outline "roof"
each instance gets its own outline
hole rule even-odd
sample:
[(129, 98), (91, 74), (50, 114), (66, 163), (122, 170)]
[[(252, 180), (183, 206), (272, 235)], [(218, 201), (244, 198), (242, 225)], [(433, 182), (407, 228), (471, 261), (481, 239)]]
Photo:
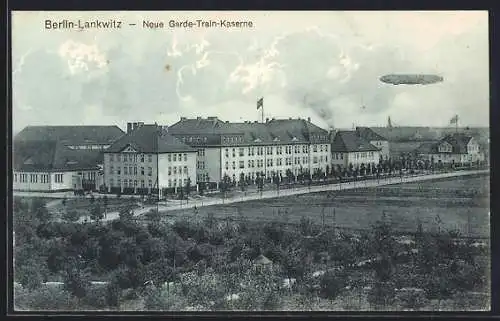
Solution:
[(129, 146), (139, 152), (146, 153), (158, 153), (181, 152), (193, 152), (196, 150), (182, 142), (170, 134), (161, 126), (154, 124), (152, 125), (142, 125), (122, 137), (113, 143), (105, 152), (108, 153), (118, 153)]
[(454, 133), (456, 134), (447, 135), (440, 140), (431, 142), (427, 142), (420, 145), (415, 151), (416, 153), (423, 154), (436, 153), (440, 153), (438, 148), (441, 143), (445, 142), (449, 143), (452, 147), (452, 154), (467, 154), (467, 146), (473, 137), (471, 136), (459, 133)]
[(359, 136), (369, 141), (387, 141), (387, 139), (373, 131), (371, 128), (367, 127), (356, 127), (356, 131), (358, 135)]
[(27, 126), (13, 138), (14, 140), (33, 141), (47, 140), (60, 142), (67, 145), (90, 144), (110, 144), (125, 133), (117, 126)]
[[(229, 122), (220, 120), (216, 117), (212, 117), (205, 119), (199, 117), (195, 119), (189, 119), (183, 118), (178, 122), (169, 127), (169, 132), (173, 135), (184, 140), (186, 144), (195, 145), (231, 145), (231, 142), (225, 142), (222, 138), (225, 136), (233, 135), (243, 138), (234, 145), (283, 144), (306, 143), (328, 143), (328, 132), (306, 120), (302, 119), (273, 119), (265, 123), (253, 122)], [(193, 139), (192, 136), (201, 136), (206, 137), (206, 141)]]
[[(387, 128), (389, 127), (370, 127), (374, 132), (384, 137), (389, 141), (416, 141), (420, 140), (422, 141), (439, 140), (444, 136), (455, 133), (458, 129), (454, 127), (398, 127)], [(489, 136), (489, 128), (485, 127), (468, 127), (466, 128), (458, 128), (459, 132), (473, 137), (479, 141), (485, 141)]]
[(272, 261), (263, 255), (261, 254), (256, 258), (254, 259), (254, 263), (263, 265), (272, 264)]
[(358, 152), (375, 151), (379, 151), (380, 149), (371, 144), (366, 140), (358, 136), (355, 131), (338, 131), (333, 139), (331, 151), (334, 152)]
[(36, 141), (15, 141), (13, 144), (13, 169), (20, 171), (67, 171), (91, 169), (98, 169), (98, 165), (102, 163), (103, 156), (101, 150), (74, 150), (67, 147), (60, 142), (43, 140)]

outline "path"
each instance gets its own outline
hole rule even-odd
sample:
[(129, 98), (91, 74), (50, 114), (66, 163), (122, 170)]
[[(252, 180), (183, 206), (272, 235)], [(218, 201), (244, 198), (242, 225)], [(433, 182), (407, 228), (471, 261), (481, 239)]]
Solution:
[[(275, 198), (319, 192), (330, 191), (339, 191), (360, 188), (364, 188), (415, 182), (462, 176), (475, 175), (489, 172), (489, 170), (478, 170), (474, 171), (459, 171), (447, 173), (401, 177), (382, 178), (379, 180), (368, 180), (353, 182), (349, 182), (307, 187), (298, 187), (280, 190), (279, 193), (275, 190), (269, 190), (261, 192), (247, 192), (247, 195), (238, 196), (226, 199), (219, 199), (204, 197), (200, 197), (197, 199), (192, 198), (188, 201), (175, 201), (161, 202), (157, 205), (144, 206), (141, 208), (134, 210), (134, 216), (139, 216), (144, 214), (153, 209), (163, 212), (190, 208), (217, 205), (223, 205), (254, 200)], [(102, 222), (119, 219), (119, 212), (109, 212)], [(90, 221), (88, 217), (82, 217), (78, 222)]]

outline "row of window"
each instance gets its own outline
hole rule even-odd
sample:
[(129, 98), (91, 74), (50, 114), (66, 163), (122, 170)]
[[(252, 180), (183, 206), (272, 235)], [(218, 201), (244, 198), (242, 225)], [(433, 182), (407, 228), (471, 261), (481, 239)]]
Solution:
[[(121, 187), (123, 181), (123, 187), (139, 187), (138, 185), (138, 181), (129, 179), (130, 180), (125, 179), (122, 181), (121, 179), (117, 179), (117, 183), (116, 187)], [(111, 178), (109, 181), (109, 186), (111, 187), (115, 187), (114, 183), (114, 179)], [(140, 186), (141, 188), (145, 188), (145, 180), (140, 180)], [(152, 180), (148, 180), (148, 187), (151, 188), (152, 188)]]
[[(138, 167), (134, 166), (124, 166), (123, 169), (123, 175), (138, 175), (139, 172), (141, 176), (142, 175), (145, 175), (145, 167), (140, 167), (140, 171), (138, 171)], [(122, 167), (117, 167), (115, 172), (114, 166), (110, 165), (109, 171), (110, 175), (114, 175), (116, 171), (117, 176), (118, 175), (122, 175)], [(148, 176), (152, 176), (153, 171), (152, 167), (148, 167), (147, 170), (147, 174)]]
[(189, 136), (191, 137), (182, 137), (181, 140), (185, 143), (195, 143), (193, 142), (199, 143), (203, 142), (206, 143), (207, 141), (207, 137), (195, 137)]
[[(255, 172), (251, 172), (247, 173), (242, 172), (246, 178), (253, 180), (257, 179), (257, 174), (259, 174), (262, 176), (266, 173), (263, 171), (259, 171)], [(274, 171), (267, 171), (266, 177), (272, 177), (276, 175), (284, 177), (286, 176), (286, 170), (278, 170)], [(234, 181), (239, 181), (240, 177), (241, 176), (237, 176), (234, 172), (231, 176), (227, 172), (223, 175), (230, 177)], [(292, 173), (297, 176), (300, 172), (300, 170), (298, 169), (292, 169)], [(318, 169), (314, 168), (313, 171)]]
[[(123, 180), (118, 179), (116, 187), (122, 187), (122, 182), (124, 188), (135, 188), (139, 187), (138, 183), (140, 183), (136, 180)], [(187, 182), (187, 179), (169, 179), (168, 182), (168, 187), (185, 186), (186, 186)], [(145, 188), (145, 181), (141, 179), (140, 184), (140, 188)], [(110, 179), (109, 182), (110, 187), (115, 187), (113, 179)], [(152, 180), (148, 180), (148, 187), (152, 189)]]
[[(374, 152), (360, 152), (358, 153), (354, 153), (354, 158), (357, 159), (372, 159), (372, 161), (375, 157), (375, 156)], [(332, 156), (334, 160), (343, 160), (344, 158), (344, 153), (333, 153)]]
[[(288, 166), (293, 165), (308, 164), (309, 162), (308, 157), (286, 157), (285, 160), (285, 165)], [(260, 159), (256, 160), (248, 160), (247, 164), (247, 168), (256, 168), (254, 167), (260, 168), (264, 167), (264, 160)], [(278, 158), (276, 159), (266, 159), (266, 167), (279, 166), (283, 165), (283, 158)], [(319, 162), (328, 162), (328, 156), (313, 156), (313, 163), (316, 164)], [(245, 161), (238, 161), (238, 168), (241, 169), (245, 168)], [(236, 161), (232, 161), (232, 169), (235, 170), (236, 168)], [(226, 170), (229, 170), (229, 163), (230, 162), (226, 161), (225, 166)]]
[[(172, 172), (175, 175), (185, 173), (183, 174), (188, 174), (188, 167), (186, 166), (182, 167), (180, 166), (178, 167), (174, 166), (172, 167), (168, 167), (168, 175), (172, 175)], [(184, 171), (182, 170), (183, 168), (184, 170)]]
[(206, 174), (198, 174), (197, 177), (197, 181), (200, 182), (207, 182), (209, 181), (209, 177), (208, 173), (204, 173)]
[[(119, 161), (126, 162), (142, 162), (144, 163), (146, 159), (146, 155), (142, 154), (128, 153), (124, 153), (120, 154), (107, 154), (110, 162), (121, 162)], [(147, 155), (147, 161), (151, 163), (153, 159), (152, 155)]]
[(197, 161), (197, 169), (205, 169), (205, 162), (203, 161)]
[[(29, 183), (49, 183), (50, 179), (50, 178), (48, 174), (19, 174), (14, 174), (14, 182), (24, 183), (28, 183), (28, 177), (29, 175)], [(55, 174), (55, 183), (63, 183), (63, 174)]]
[[(308, 153), (309, 149), (307, 145), (297, 146), (299, 145), (292, 146), (288, 145), (286, 146), (271, 146), (265, 147), (266, 155), (273, 155), (274, 148), (276, 155), (283, 155), (283, 147), (285, 154), (300, 153)], [(236, 153), (236, 148), (232, 148), (232, 157), (236, 157), (237, 155), (241, 157), (245, 156), (245, 149), (246, 151), (246, 155), (250, 156), (254, 156), (256, 154), (260, 156), (264, 155), (264, 147), (250, 147), (246, 148), (240, 147)], [(317, 152), (318, 150), (321, 152), (328, 152), (328, 145), (313, 145), (313, 152)], [(229, 159), (230, 152), (229, 148), (225, 148), (225, 157)]]

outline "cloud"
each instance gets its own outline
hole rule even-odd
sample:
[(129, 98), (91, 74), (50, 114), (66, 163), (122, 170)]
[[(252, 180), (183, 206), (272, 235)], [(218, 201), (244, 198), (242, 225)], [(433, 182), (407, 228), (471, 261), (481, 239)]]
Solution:
[[(488, 121), (488, 44), (487, 25), (483, 20), (465, 19), (459, 30), (451, 27), (458, 24), (456, 16), (424, 19), (406, 15), (398, 17), (388, 13), (374, 14), (370, 19), (361, 14), (351, 19), (309, 19), (307, 24), (297, 20), (292, 32), (284, 32), (280, 26), (248, 32), (226, 32), (211, 30), (205, 33), (145, 31), (128, 31), (122, 34), (102, 33), (97, 37), (85, 32), (62, 36), (55, 33), (38, 34), (34, 42), (21, 34), (16, 34), (13, 56), (14, 125), (90, 123), (105, 120), (177, 121), (180, 115), (193, 116), (204, 114), (237, 121), (241, 117), (251, 120), (260, 119), (260, 114), (256, 109), (256, 100), (263, 95), (266, 117), (310, 117), (322, 126), (351, 127), (352, 123), (372, 125), (384, 125), (389, 115), (397, 124), (446, 125), (450, 114), (459, 113), (464, 122), (487, 125)], [(443, 83), (430, 86), (390, 86), (379, 81), (380, 76), (391, 73), (413, 73), (437, 73), (445, 78)], [(428, 33), (426, 37), (410, 22), (419, 20)]]

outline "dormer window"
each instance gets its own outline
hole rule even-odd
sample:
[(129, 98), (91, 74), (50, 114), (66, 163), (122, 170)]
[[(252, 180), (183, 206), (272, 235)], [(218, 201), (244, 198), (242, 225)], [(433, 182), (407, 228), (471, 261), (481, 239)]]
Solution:
[(280, 138), (276, 137), (272, 140), (276, 142), (280, 140), (278, 139)]
[(298, 140), (297, 137), (294, 137), (293, 136), (292, 141), (297, 141)]

